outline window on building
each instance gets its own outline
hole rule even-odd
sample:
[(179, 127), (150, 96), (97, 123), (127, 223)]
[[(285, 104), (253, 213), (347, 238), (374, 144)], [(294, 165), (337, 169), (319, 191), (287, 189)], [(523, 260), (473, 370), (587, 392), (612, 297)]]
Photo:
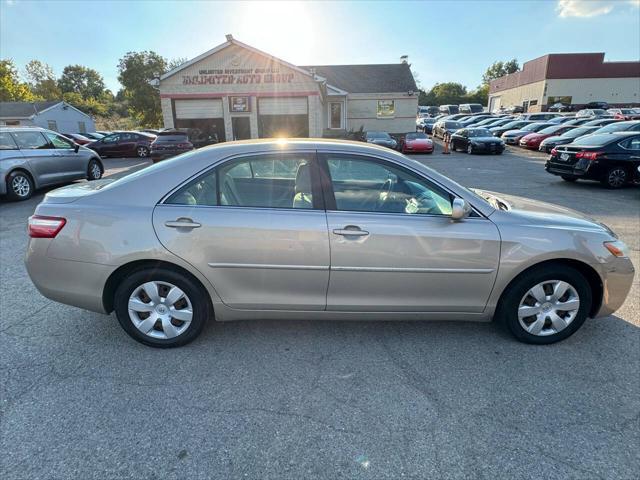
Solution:
[(377, 100), (377, 117), (384, 118), (389, 118), (395, 116), (395, 100)]
[(529, 106), (532, 106), (537, 105), (538, 101), (536, 100), (532, 100), (529, 102)]
[(47, 122), (49, 130), (58, 131), (57, 126), (57, 122), (54, 120), (48, 120)]
[(342, 102), (331, 102), (330, 105), (330, 121), (329, 128), (334, 129), (338, 129), (342, 128)]
[(81, 121), (78, 122), (79, 133), (86, 133), (86, 127), (85, 122)]

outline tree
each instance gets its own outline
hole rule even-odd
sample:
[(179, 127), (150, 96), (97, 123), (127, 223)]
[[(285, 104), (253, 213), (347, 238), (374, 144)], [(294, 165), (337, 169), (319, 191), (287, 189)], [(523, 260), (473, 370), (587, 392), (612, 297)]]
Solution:
[(36, 100), (27, 83), (20, 81), (17, 70), (12, 60), (8, 59), (2, 59), (0, 62), (0, 101), (32, 101)]
[(487, 68), (482, 78), (483, 83), (488, 84), (490, 81), (508, 74), (514, 73), (520, 69), (517, 59), (513, 59), (505, 62), (499, 61), (494, 62), (491, 66)]
[(49, 65), (38, 60), (31, 60), (25, 67), (25, 75), (31, 90), (35, 96), (43, 98), (45, 100), (56, 100), (62, 98), (62, 93), (58, 87), (53, 69)]
[(467, 93), (467, 88), (459, 83), (451, 82), (446, 82), (444, 83), (438, 83), (429, 91), (424, 94), (423, 97), (427, 105), (458, 104), (465, 101)]
[(167, 72), (172, 70), (176, 68), (184, 63), (185, 63), (189, 60), (185, 57), (179, 57), (174, 59), (173, 59), (168, 62), (166, 69)]
[(104, 94), (106, 89), (103, 78), (96, 70), (79, 65), (70, 65), (65, 67), (61, 76), (58, 82), (58, 86), (63, 93), (79, 93), (83, 99), (95, 98), (99, 98)]
[(159, 93), (149, 82), (168, 70), (168, 63), (163, 57), (152, 51), (144, 51), (142, 52), (128, 52), (118, 63), (119, 74), (118, 79), (124, 88), (125, 97), (128, 101), (130, 113), (139, 119), (144, 126), (157, 127), (162, 124), (162, 116)]

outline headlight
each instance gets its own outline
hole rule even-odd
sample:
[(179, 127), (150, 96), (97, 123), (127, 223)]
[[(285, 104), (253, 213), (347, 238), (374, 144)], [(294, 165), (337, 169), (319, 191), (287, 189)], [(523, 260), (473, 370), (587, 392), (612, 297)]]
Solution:
[(615, 241), (608, 241), (603, 243), (604, 247), (613, 255), (620, 258), (628, 258), (628, 248), (625, 243), (619, 240)]

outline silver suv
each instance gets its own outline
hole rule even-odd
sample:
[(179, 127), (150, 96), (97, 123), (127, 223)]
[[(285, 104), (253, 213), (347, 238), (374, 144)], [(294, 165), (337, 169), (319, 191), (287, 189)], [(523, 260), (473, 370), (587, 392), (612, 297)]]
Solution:
[(47, 186), (69, 182), (80, 179), (96, 180), (101, 178), (104, 171), (104, 167), (98, 154), (90, 149), (78, 145), (53, 131), (35, 127), (1, 127), (0, 132), (0, 195), (6, 195), (13, 200), (25, 200), (31, 197), (35, 189)]

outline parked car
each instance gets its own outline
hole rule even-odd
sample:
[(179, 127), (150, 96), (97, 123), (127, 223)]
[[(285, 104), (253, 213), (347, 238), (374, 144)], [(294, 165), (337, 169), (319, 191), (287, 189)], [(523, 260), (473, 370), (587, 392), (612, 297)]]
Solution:
[(609, 104), (606, 102), (598, 101), (594, 101), (596, 102), (590, 102), (584, 107), (587, 109), (599, 109), (606, 110), (609, 108)]
[(437, 172), (390, 149), (354, 142), (267, 139), (257, 141), (222, 144), (191, 152), (117, 180), (106, 180), (97, 185), (77, 185), (50, 192), (29, 219), (25, 266), (38, 291), (51, 300), (106, 314), (113, 311), (124, 330), (135, 340), (154, 347), (175, 347), (195, 340), (209, 320), (243, 320), (255, 318), (322, 319), (449, 319), (486, 321), (494, 317), (520, 341), (546, 345), (568, 338), (590, 317), (608, 316), (622, 306), (632, 285), (634, 272), (627, 248), (608, 227), (559, 206), (511, 196), (468, 190)]
[(447, 114), (451, 115), (460, 113), (459, 112), (459, 106), (457, 105), (440, 105), (439, 108), (440, 113)]
[(593, 118), (591, 117), (583, 117), (579, 118), (575, 118), (566, 122), (565, 125), (576, 126), (584, 125), (586, 123), (593, 120)]
[(62, 133), (63, 136), (70, 140), (79, 145), (86, 145), (92, 142), (92, 140), (82, 134), (68, 133)]
[(621, 131), (640, 131), (640, 121), (617, 121), (598, 128), (594, 133), (611, 133)]
[(93, 141), (98, 140), (104, 137), (105, 135), (100, 134), (96, 132), (86, 132), (82, 133), (76, 132), (78, 133)]
[(377, 145), (384, 146), (389, 148), (396, 149), (398, 145), (397, 141), (393, 138), (386, 132), (372, 131), (368, 131), (365, 135), (365, 142)]
[(417, 121), (417, 128), (416, 126), (417, 131), (422, 131), (426, 133), (431, 134), (432, 133), (433, 125), (438, 121), (434, 118), (422, 118)]
[(465, 114), (452, 114), (450, 115), (446, 115), (438, 119), (439, 120), (458, 121), (463, 118), (465, 118), (469, 116)]
[(598, 180), (605, 186), (609, 188), (619, 188), (634, 180), (636, 170), (640, 164), (640, 132), (616, 132), (615, 133), (593, 134), (579, 138), (570, 144), (557, 147), (553, 149), (545, 167), (548, 172), (560, 176), (567, 181), (574, 181), (578, 179), (585, 179)]
[(548, 112), (543, 112), (541, 113), (524, 113), (519, 116), (518, 119), (523, 120), (528, 120), (540, 122), (541, 121), (548, 121), (553, 119), (562, 115), (558, 113)]
[(537, 122), (525, 120), (512, 120), (500, 126), (493, 127), (489, 128), (493, 135), (497, 137), (501, 137), (507, 131), (520, 129), (527, 125), (532, 124)]
[(597, 108), (594, 108), (590, 109), (584, 109), (580, 110), (576, 113), (576, 117), (599, 117), (610, 116), (606, 110), (604, 109)]
[(554, 104), (548, 108), (548, 111), (553, 112), (568, 112), (573, 110), (573, 109), (572, 105), (568, 104), (560, 103), (556, 103)]
[(621, 121), (613, 118), (597, 118), (599, 119), (594, 119), (584, 123), (583, 125), (586, 126), (599, 126), (599, 127), (611, 124), (612, 123), (613, 123)]
[(491, 116), (486, 118), (485, 118), (478, 122), (474, 124), (474, 127), (487, 127), (493, 124), (503, 120), (503, 119), (494, 115)]
[(510, 114), (519, 113), (523, 113), (524, 111), (523, 107), (519, 105), (514, 105), (516, 106), (510, 106), (505, 108), (504, 112)]
[(556, 124), (562, 124), (575, 120), (576, 117), (571, 115), (567, 115), (563, 116), (558, 116), (548, 120), (545, 120), (549, 123)]
[(471, 103), (467, 104), (460, 104), (459, 107), (459, 112), (462, 113), (467, 113), (472, 114), (481, 113), (485, 110), (484, 109), (482, 105), (477, 103)]
[(613, 108), (606, 111), (617, 119), (624, 120), (640, 120), (640, 109), (630, 108)]
[(529, 133), (521, 138), (519, 142), (519, 146), (527, 149), (538, 150), (539, 147), (542, 141), (548, 137), (560, 135), (576, 127), (561, 125), (552, 125), (535, 132)]
[(403, 153), (426, 153), (431, 154), (434, 150), (434, 145), (432, 140), (424, 133), (420, 132), (408, 133), (403, 136), (400, 143), (400, 151)]
[(69, 182), (80, 179), (96, 180), (101, 178), (104, 170), (100, 157), (93, 151), (77, 144), (57, 133), (49, 130), (35, 127), (0, 127), (0, 195), (6, 195), (13, 200), (27, 200), (33, 195), (34, 191), (43, 187)]
[(112, 157), (129, 157), (136, 156), (142, 158), (148, 157), (151, 143), (156, 137), (150, 134), (139, 132), (118, 132), (106, 136), (99, 140), (90, 143), (86, 146), (93, 150), (103, 157), (111, 156)]
[(543, 129), (553, 125), (546, 122), (536, 122), (526, 125), (519, 129), (509, 130), (502, 134), (500, 138), (507, 144), (518, 145), (521, 138), (530, 133), (538, 132)]
[[(475, 125), (477, 127), (481, 126), (484, 128), (490, 129), (495, 127), (499, 127), (505, 125), (514, 121), (514, 119), (510, 117), (506, 117), (508, 118), (487, 119)], [(487, 121), (489, 123), (483, 123)]]
[(429, 117), (433, 117), (437, 116), (440, 112), (439, 107), (435, 106), (419, 106), (418, 109), (418, 113), (420, 113), (428, 115)]
[(462, 127), (469, 127), (476, 124), (483, 120), (496, 118), (489, 114), (484, 114), (482, 115), (473, 115), (466, 119), (460, 119), (459, 122), (460, 123)]
[(494, 137), (488, 129), (484, 128), (462, 128), (453, 133), (449, 143), (449, 147), (452, 152), (458, 149), (464, 149), (468, 154), (483, 153), (488, 153), (500, 155), (504, 151), (505, 145), (503, 141)]
[(452, 134), (462, 126), (458, 122), (446, 120), (442, 120), (435, 123), (433, 127), (433, 136), (436, 138), (444, 138), (446, 132), (447, 133)]
[(592, 127), (578, 126), (572, 128), (561, 135), (548, 137), (541, 142), (538, 149), (549, 154), (554, 147), (571, 143), (578, 138), (593, 133), (598, 130), (598, 127)]
[(194, 146), (189, 140), (187, 132), (176, 130), (165, 130), (159, 133), (150, 146), (150, 155), (153, 161), (154, 162), (181, 154), (193, 150)]

